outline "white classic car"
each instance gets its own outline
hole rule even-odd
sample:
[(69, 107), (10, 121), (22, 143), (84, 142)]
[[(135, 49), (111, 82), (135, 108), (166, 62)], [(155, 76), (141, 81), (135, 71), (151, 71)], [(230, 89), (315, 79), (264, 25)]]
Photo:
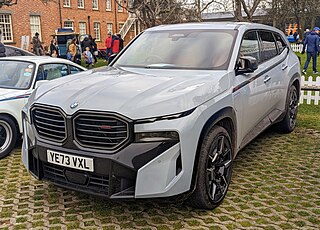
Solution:
[(67, 60), (49, 57), (27, 56), (15, 57), (1, 58), (0, 61), (0, 159), (9, 154), (14, 147), (19, 135), (22, 131), (21, 118), (21, 109), (26, 103), (31, 92), (41, 83), (68, 75), (86, 70), (85, 68)]

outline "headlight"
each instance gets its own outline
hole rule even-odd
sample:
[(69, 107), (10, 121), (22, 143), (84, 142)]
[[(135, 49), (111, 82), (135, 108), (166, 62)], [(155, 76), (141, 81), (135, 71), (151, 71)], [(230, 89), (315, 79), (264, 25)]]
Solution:
[(135, 121), (135, 124), (139, 124), (150, 123), (162, 120), (169, 120), (176, 119), (190, 115), (196, 108), (194, 108), (187, 111), (179, 113), (169, 115), (165, 115), (163, 116), (150, 118), (140, 119)]
[(155, 132), (137, 133), (135, 135), (135, 142), (155, 142), (170, 141), (174, 141), (178, 142), (179, 140), (179, 136), (177, 132), (173, 131), (164, 131), (162, 132)]

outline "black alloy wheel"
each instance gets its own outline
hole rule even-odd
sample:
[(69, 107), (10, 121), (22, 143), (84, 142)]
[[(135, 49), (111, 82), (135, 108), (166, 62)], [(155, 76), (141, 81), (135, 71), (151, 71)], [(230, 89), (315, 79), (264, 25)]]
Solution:
[(233, 160), (233, 150), (231, 138), (226, 129), (220, 126), (214, 126), (207, 134), (204, 139), (201, 147), (198, 165), (195, 190), (189, 198), (189, 201), (191, 205), (197, 208), (212, 209), (218, 206), (223, 200), (226, 195), (229, 185), (231, 181)]

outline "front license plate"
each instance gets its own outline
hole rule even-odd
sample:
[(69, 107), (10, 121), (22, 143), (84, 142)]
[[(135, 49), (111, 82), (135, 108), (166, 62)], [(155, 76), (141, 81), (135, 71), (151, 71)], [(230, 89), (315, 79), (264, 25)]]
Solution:
[(47, 150), (47, 161), (50, 163), (75, 169), (86, 171), (94, 172), (94, 168), (93, 159), (91, 158), (82, 157), (63, 153), (58, 152), (49, 150)]

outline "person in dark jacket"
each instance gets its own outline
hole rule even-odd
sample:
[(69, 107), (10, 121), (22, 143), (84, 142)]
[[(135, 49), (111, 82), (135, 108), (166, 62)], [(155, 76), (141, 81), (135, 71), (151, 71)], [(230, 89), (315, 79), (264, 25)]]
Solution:
[(59, 57), (59, 52), (58, 48), (59, 49), (55, 39), (54, 38), (51, 42), (50, 47), (50, 56), (53, 57)]
[(4, 44), (0, 41), (0, 57), (6, 57), (6, 52)]
[(319, 35), (318, 37), (319, 31), (320, 29), (317, 27), (315, 27), (311, 33), (307, 36), (304, 42), (302, 53), (303, 54), (305, 53), (306, 45), (307, 47), (307, 59), (306, 61), (302, 72), (305, 74), (311, 59), (312, 57), (313, 67), (313, 72), (314, 74), (318, 73), (317, 70), (317, 56), (320, 52), (319, 41)]
[(85, 37), (83, 42), (82, 45), (82, 51), (83, 53), (86, 49), (86, 47), (89, 47), (90, 49), (90, 53), (92, 50), (92, 45), (93, 45), (91, 40), (87, 37)]
[(94, 63), (97, 63), (97, 58), (98, 50), (96, 40), (96, 38), (93, 38), (92, 41), (92, 54), (94, 59)]
[(116, 35), (118, 36), (119, 40), (119, 52), (123, 49), (124, 45), (124, 41), (121, 37), (121, 34)]

